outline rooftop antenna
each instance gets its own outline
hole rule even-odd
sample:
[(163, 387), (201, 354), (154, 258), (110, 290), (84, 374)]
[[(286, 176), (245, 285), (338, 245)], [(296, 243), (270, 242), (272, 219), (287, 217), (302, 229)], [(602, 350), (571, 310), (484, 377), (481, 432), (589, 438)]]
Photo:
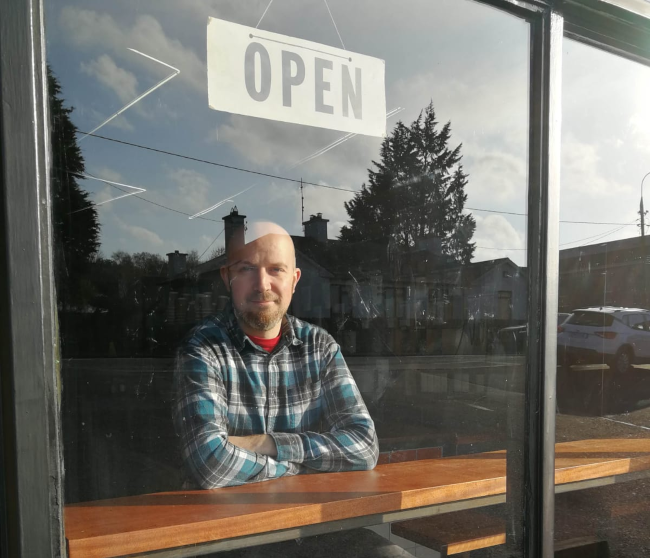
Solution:
[(303, 224), (303, 232), (304, 230), (304, 190), (302, 176), (300, 181), (301, 199), (301, 224)]

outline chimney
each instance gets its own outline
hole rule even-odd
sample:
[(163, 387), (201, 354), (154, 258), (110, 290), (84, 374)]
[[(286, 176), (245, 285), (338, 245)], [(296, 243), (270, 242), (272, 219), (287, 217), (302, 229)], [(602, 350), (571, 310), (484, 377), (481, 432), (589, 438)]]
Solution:
[(306, 238), (312, 238), (321, 243), (326, 243), (328, 238), (327, 235), (327, 224), (329, 220), (323, 218), (321, 212), (316, 215), (311, 215), (309, 221), (303, 222), (304, 230)]
[(168, 278), (172, 278), (180, 274), (185, 272), (187, 268), (187, 254), (181, 253), (177, 250), (175, 252), (167, 254), (168, 258)]
[(230, 241), (235, 233), (239, 230), (244, 230), (246, 215), (240, 215), (236, 206), (234, 206), (231, 210), (230, 214), (222, 218), (224, 222), (225, 232), (225, 245), (227, 249)]

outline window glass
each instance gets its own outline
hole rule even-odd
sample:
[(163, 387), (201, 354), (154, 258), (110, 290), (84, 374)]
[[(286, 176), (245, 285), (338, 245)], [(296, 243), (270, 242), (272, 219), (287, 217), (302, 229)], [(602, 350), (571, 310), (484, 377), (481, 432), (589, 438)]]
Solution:
[(645, 555), (650, 545), (647, 527), (649, 521), (647, 467), (649, 444), (650, 335), (644, 328), (650, 317), (647, 234), (649, 223), (642, 196), (648, 193), (650, 134), (647, 99), (650, 92), (650, 68), (629, 61), (570, 40), (565, 40), (563, 66), (563, 124), (561, 177), (559, 310), (574, 315), (558, 329), (557, 428), (557, 460), (566, 463), (609, 462), (610, 474), (608, 479), (586, 480), (585, 475), (575, 475), (563, 485), (556, 499), (556, 545), (570, 545), (579, 538), (599, 555), (634, 557)]
[[(423, 556), (437, 535), (448, 537), (460, 520), (469, 539), (481, 525), (498, 531), (493, 554), (520, 555), (517, 543), (506, 542), (505, 524), (522, 525), (520, 510), (504, 508), (505, 494), (487, 487), (492, 477), (504, 479), (507, 459), (522, 454), (523, 440), (511, 436), (523, 423), (529, 277), (526, 262), (529, 27), (525, 21), (473, 1), (304, 0), (98, 2), (49, 0), (46, 4), (53, 158), (53, 212), (62, 387), (67, 531), (71, 556), (84, 536), (70, 527), (92, 515), (107, 530), (116, 522), (103, 522), (104, 500), (167, 492), (170, 504), (182, 490), (210, 488), (245, 535), (298, 526), (240, 519), (260, 490), (273, 491), (277, 511), (309, 497), (281, 495), (295, 486), (323, 488), (312, 500), (348, 518), (373, 514), (366, 522), (382, 540)], [(437, 483), (448, 476), (448, 502), (458, 510), (478, 506), (470, 515), (443, 514), (452, 523), (396, 524), (391, 514), (434, 502), (407, 498), (410, 481)], [(190, 520), (199, 510), (160, 504), (148, 515), (140, 498), (111, 509), (115, 521)], [(398, 493), (380, 510), (371, 498), (384, 475), (397, 475), (391, 488)], [(297, 473), (369, 468), (377, 472), (353, 477), (326, 472), (299, 486)], [(348, 478), (358, 478), (354, 506), (333, 506)], [(152, 547), (121, 546), (125, 555), (188, 543), (161, 535)], [(274, 447), (243, 447), (251, 434), (270, 434)], [(485, 494), (466, 494), (464, 474), (485, 483)], [(299, 514), (310, 528), (340, 516)], [(259, 333), (276, 331), (281, 335), (275, 348)], [(281, 320), (283, 307), (300, 322)], [(222, 486), (265, 480), (236, 489)], [(139, 537), (133, 527), (125, 545)], [(286, 256), (287, 238), (296, 257)]]
[(627, 319), (627, 324), (631, 327), (637, 329), (644, 329), (644, 325), (648, 317), (641, 314), (630, 314)]
[(606, 327), (612, 325), (614, 321), (614, 315), (603, 312), (594, 312), (576, 311), (568, 320), (566, 323), (576, 325), (594, 327)]

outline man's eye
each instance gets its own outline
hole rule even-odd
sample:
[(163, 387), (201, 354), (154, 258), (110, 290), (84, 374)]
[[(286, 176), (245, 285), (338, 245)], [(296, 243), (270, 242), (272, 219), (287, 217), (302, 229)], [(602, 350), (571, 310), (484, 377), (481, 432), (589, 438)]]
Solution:
[(284, 272), (284, 268), (278, 267), (273, 267), (272, 269), (271, 267), (271, 272), (275, 273), (277, 273), (275, 274)]

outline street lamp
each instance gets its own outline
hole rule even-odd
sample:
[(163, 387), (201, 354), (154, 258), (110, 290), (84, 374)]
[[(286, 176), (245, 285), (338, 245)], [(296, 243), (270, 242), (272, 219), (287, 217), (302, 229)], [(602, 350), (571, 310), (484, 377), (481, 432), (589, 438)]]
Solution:
[(650, 172), (648, 172), (643, 178), (641, 182), (641, 189), (640, 206), (641, 228), (641, 236), (645, 236), (644, 214), (643, 193), (643, 187), (645, 179), (649, 176), (650, 176)]

